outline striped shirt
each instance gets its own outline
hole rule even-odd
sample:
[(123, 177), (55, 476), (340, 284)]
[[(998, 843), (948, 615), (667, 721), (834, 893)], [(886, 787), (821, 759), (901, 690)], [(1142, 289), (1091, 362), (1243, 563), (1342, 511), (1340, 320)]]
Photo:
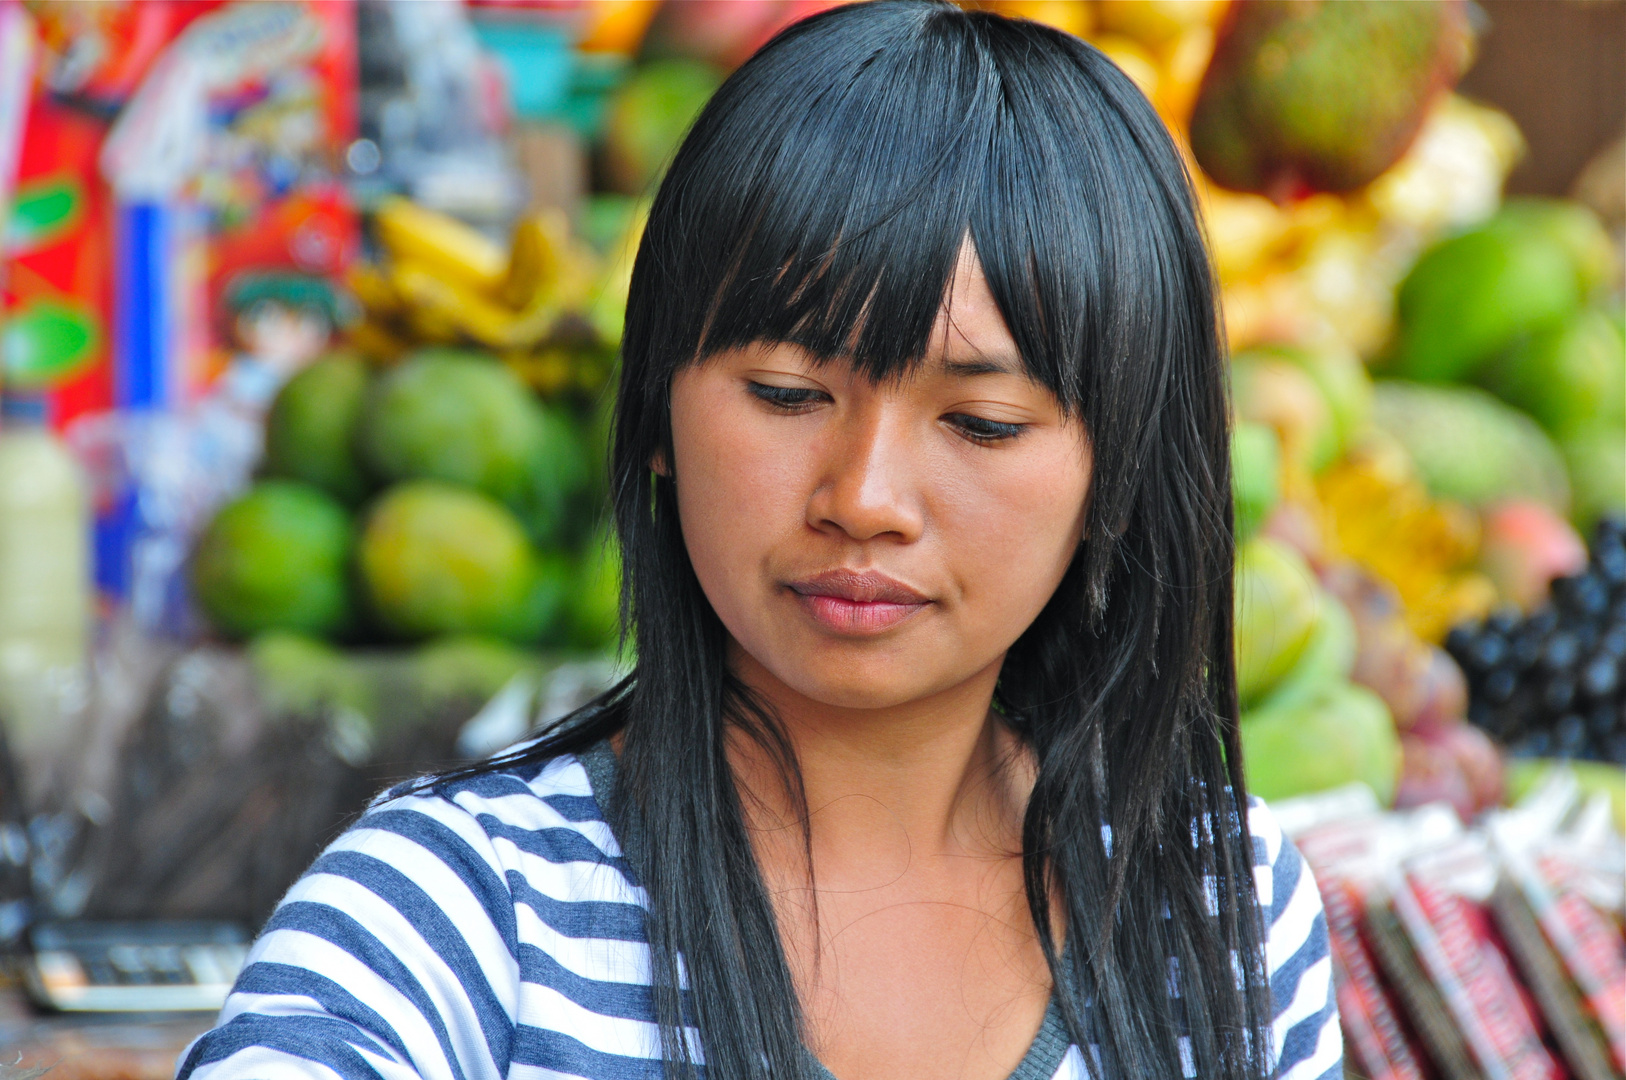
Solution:
[[(646, 899), (602, 808), (614, 782), (614, 752), (603, 744), (585, 752), (383, 797), (324, 853), (281, 902), (253, 948), (215, 1027), (193, 1043), (181, 1058), (177, 1080), (292, 1080), (296, 1078), (479, 1080), (572, 1077), (590, 1080), (662, 1080), (645, 926)], [(1250, 806), (1258, 894), (1269, 924), (1266, 952), (1274, 1005), (1275, 1079), (1340, 1080), (1342, 1052), (1323, 907), (1310, 873), (1261, 802)], [(1053, 1006), (1012, 1080), (1086, 1080), (1092, 1073)]]

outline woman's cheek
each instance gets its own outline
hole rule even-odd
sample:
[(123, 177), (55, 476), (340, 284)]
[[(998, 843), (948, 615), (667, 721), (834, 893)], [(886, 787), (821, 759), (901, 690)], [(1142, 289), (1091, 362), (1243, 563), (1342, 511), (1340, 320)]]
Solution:
[(1072, 560), (1081, 539), (1084, 503), (1089, 481), (1088, 459), (1067, 444), (1013, 460), (1009, 469), (1000, 469), (973, 497), (970, 493), (958, 510), (942, 515), (945, 548), (956, 555), (967, 602), (983, 608), (1007, 632), (1011, 623), (1019, 634), (1047, 603)]
[(804, 498), (797, 496), (801, 480), (799, 463), (807, 460), (794, 425), (718, 394), (704, 394), (683, 403), (682, 413), (674, 409), (675, 472), (680, 518), (692, 565), (715, 610), (727, 623), (753, 603), (744, 594), (757, 586), (763, 563), (773, 543), (802, 526)]

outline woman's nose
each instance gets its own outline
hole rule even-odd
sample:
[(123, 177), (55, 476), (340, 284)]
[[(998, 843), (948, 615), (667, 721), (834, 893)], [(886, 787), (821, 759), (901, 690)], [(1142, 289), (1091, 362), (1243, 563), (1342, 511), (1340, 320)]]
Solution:
[(857, 541), (888, 538), (905, 544), (920, 539), (924, 524), (924, 504), (918, 481), (923, 472), (915, 458), (920, 451), (904, 418), (884, 406), (855, 412), (838, 424), (836, 437), (827, 441), (818, 483), (808, 502), (808, 524), (819, 531), (838, 531)]

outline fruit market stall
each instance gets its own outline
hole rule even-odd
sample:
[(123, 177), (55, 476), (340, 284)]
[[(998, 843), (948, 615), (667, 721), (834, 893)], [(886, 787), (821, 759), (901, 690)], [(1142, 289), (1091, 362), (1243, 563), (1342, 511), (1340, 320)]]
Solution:
[[(618, 557), (603, 516), (608, 426), (623, 305), (646, 200), (689, 121), (729, 71), (780, 27), (829, 5), (821, 0), (480, 2), (0, 3), (0, 288), (0, 952), (43, 1010), (0, 995), (0, 1042), (65, 1075), (159, 1075), (208, 1013), (169, 1010), (217, 1001), (247, 935), (343, 822), (390, 782), (492, 753), (618, 679)], [(1299, 840), (1326, 899), (1352, 1073), (1370, 1077), (1617, 1076), (1626, 1070), (1621, 833), (1626, 830), (1626, 347), (1621, 278), (1626, 149), (1594, 145), (1570, 195), (1504, 195), (1504, 183), (1538, 135), (1457, 86), (1496, 31), (1496, 5), (1176, 0), (993, 0), (975, 5), (1050, 23), (1102, 49), (1151, 99), (1187, 155), (1208, 230), (1229, 342), (1237, 541), (1237, 660), (1247, 778)]]

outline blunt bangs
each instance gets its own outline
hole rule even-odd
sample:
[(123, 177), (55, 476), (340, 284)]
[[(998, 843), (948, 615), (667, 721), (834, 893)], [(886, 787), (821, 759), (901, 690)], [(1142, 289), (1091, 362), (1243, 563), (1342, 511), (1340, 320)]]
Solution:
[[(1134, 130), (1147, 108), (1131, 82), (1089, 46), (1046, 28), (931, 4), (881, 2), (864, 21), (817, 16), (787, 29), (725, 84), (698, 120), (659, 194), (639, 256), (629, 311), (648, 313), (652, 326), (630, 318), (627, 345), (649, 363), (643, 378), (667, 384), (673, 371), (720, 351), (761, 341), (793, 343), (821, 359), (842, 358), (876, 382), (907, 374), (923, 356), (968, 236), (1030, 376), (1052, 391), (1067, 411), (1093, 419), (1086, 400), (1103, 386), (1091, 366), (1129, 361), (1156, 370), (1177, 345), (1166, 331), (1178, 320), (1160, 319), (1187, 289), (1147, 254), (1179, 247), (1183, 192), (1152, 190), (1144, 179), (1160, 169), (1123, 167), (1124, 157), (1168, 156), (1165, 136)], [(808, 65), (804, 39), (817, 38), (820, 59)]]

